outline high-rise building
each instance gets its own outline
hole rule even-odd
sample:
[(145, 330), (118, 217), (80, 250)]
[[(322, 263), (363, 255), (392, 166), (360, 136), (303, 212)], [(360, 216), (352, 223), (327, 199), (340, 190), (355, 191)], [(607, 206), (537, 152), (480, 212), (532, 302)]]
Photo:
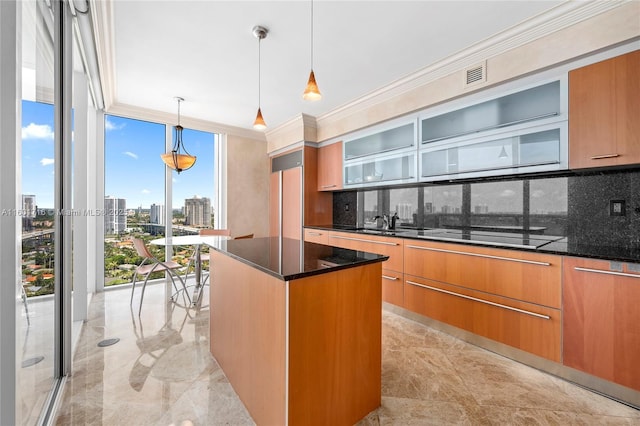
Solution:
[(396, 205), (396, 211), (400, 219), (404, 221), (412, 221), (414, 209), (411, 203), (400, 203)]
[(487, 204), (481, 204), (474, 206), (474, 213), (477, 214), (487, 214), (489, 210), (489, 208)]
[(36, 196), (32, 195), (22, 194), (22, 203), (23, 209), (22, 216), (28, 218), (32, 219), (36, 217)]
[(105, 196), (104, 207), (104, 217), (105, 223), (104, 230), (105, 234), (118, 234), (124, 232), (127, 226), (127, 220), (126, 199), (123, 199), (110, 196)]
[(425, 214), (429, 214), (434, 213), (434, 209), (433, 204), (432, 202), (426, 202), (424, 205), (424, 212)]
[(33, 231), (33, 222), (36, 216), (36, 212), (37, 208), (36, 204), (35, 195), (30, 195), (22, 194), (22, 210), (21, 214), (22, 222), (22, 227), (23, 231), (28, 232)]
[(211, 223), (211, 206), (210, 199), (206, 197), (198, 197), (196, 194), (193, 198), (185, 199), (185, 224), (192, 226), (201, 226), (208, 227)]
[(164, 225), (165, 223), (165, 206), (161, 204), (159, 205), (153, 203), (150, 207), (150, 220), (149, 218), (150, 223)]

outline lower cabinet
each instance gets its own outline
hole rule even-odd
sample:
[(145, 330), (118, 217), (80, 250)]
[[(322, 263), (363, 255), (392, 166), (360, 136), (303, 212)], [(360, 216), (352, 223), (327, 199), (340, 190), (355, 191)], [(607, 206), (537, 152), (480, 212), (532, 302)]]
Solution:
[(404, 306), (404, 274), (392, 270), (382, 269), (382, 301), (402, 307)]
[(382, 263), (383, 270), (381, 279), (382, 285), (382, 301), (391, 303), (398, 306), (403, 306), (403, 240), (399, 238), (367, 235), (355, 233), (335, 232), (329, 232), (328, 244), (334, 246), (390, 256), (388, 260)]
[(560, 362), (561, 346), (561, 310), (514, 300), (509, 298), (489, 294), (457, 286), (442, 283), (422, 278), (405, 275), (404, 301), (406, 309), (436, 320), (556, 362)]
[(321, 244), (328, 245), (328, 231), (310, 228), (304, 228), (304, 241), (311, 242)]
[(556, 362), (561, 362), (561, 336), (562, 322), (561, 297), (562, 257), (529, 252), (434, 242), (406, 240), (404, 244), (404, 308), (436, 320)]
[(640, 391), (640, 306), (640, 271), (635, 267), (625, 264), (598, 260), (566, 257), (564, 265), (564, 278), (563, 299), (564, 309), (563, 334), (564, 338), (563, 353), (563, 363), (568, 366), (604, 379)]

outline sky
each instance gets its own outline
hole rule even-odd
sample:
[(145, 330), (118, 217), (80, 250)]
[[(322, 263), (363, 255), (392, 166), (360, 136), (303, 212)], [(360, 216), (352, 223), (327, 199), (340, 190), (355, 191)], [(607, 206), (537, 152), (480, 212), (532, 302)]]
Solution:
[[(127, 199), (127, 208), (141, 207), (147, 209), (152, 204), (164, 204), (164, 174), (165, 166), (160, 157), (164, 151), (165, 125), (114, 116), (106, 116), (105, 127), (105, 194)], [(36, 203), (39, 208), (52, 208), (54, 204), (54, 158), (53, 107), (48, 104), (23, 101), (22, 120), (22, 180), (23, 194), (36, 194)], [(191, 198), (195, 195), (214, 199), (214, 134), (185, 128), (183, 134), (183, 141), (189, 153), (198, 157), (195, 165), (190, 169), (179, 173), (172, 171), (173, 189), (173, 208), (183, 207), (185, 198)]]

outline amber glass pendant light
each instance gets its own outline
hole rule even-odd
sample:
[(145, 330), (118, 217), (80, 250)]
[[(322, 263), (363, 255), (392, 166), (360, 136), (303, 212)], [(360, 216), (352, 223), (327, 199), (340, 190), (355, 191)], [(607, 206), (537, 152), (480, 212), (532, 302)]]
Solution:
[(311, 101), (321, 100), (322, 96), (317, 85), (313, 68), (313, 44), (314, 46), (313, 37), (313, 0), (311, 0), (311, 50), (311, 69), (307, 85), (303, 94), (303, 99)]
[(265, 38), (268, 32), (267, 28), (260, 26), (254, 26), (253, 30), (253, 34), (258, 40), (258, 66), (259, 70), (258, 75), (258, 109), (256, 117), (254, 122), (253, 127), (258, 130), (263, 130), (267, 127), (261, 111), (261, 57), (260, 44), (261, 40)]
[(175, 170), (179, 173), (192, 167), (196, 161), (196, 157), (189, 154), (183, 144), (182, 137), (183, 128), (180, 124), (180, 103), (185, 100), (180, 97), (176, 97), (178, 104), (178, 124), (174, 127), (175, 135), (175, 139), (172, 151), (161, 155), (163, 162), (170, 168)]

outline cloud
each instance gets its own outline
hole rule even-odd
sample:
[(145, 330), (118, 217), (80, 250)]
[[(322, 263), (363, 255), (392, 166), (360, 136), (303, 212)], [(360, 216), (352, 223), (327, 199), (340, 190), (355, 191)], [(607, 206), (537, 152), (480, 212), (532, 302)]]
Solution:
[(41, 165), (44, 166), (51, 165), (55, 162), (53, 158), (42, 158), (40, 161)]
[(502, 197), (511, 197), (515, 195), (516, 193), (515, 191), (508, 189), (505, 190), (500, 193), (501, 198)]
[(141, 192), (141, 193), (146, 194), (150, 194), (151, 192), (151, 191), (147, 189), (143, 189)]
[(51, 127), (48, 125), (42, 124), (42, 125), (31, 123), (25, 127), (23, 127), (21, 132), (23, 140), (30, 139), (40, 139), (53, 140), (54, 136), (54, 133)]
[(536, 198), (540, 198), (544, 196), (545, 194), (546, 193), (542, 190), (534, 190), (531, 194), (532, 197)]
[(135, 159), (138, 159), (138, 155), (134, 153), (129, 151), (125, 151), (124, 153), (123, 151), (123, 154)]
[(107, 118), (105, 120), (105, 129), (106, 131), (119, 130), (125, 127), (126, 123), (122, 123), (119, 125), (114, 124), (114, 123)]

